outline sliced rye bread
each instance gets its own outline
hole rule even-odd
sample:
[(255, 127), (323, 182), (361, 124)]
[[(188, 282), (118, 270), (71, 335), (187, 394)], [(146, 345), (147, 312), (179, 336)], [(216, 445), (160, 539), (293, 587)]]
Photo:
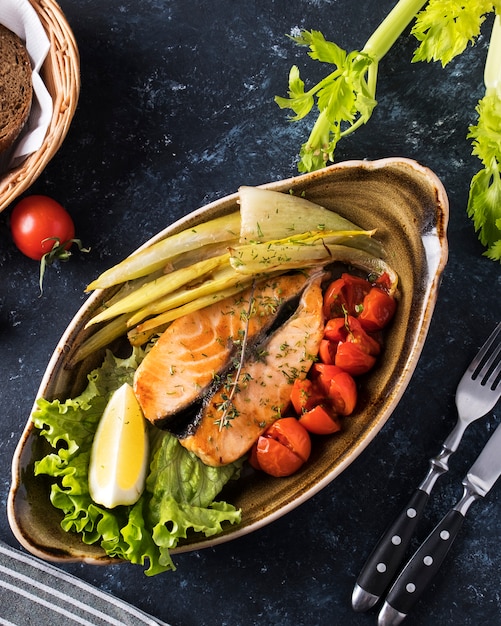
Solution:
[(0, 153), (7, 151), (16, 141), (28, 118), (31, 107), (33, 90), (32, 83), (32, 69), (28, 53), (22, 40), (14, 33), (0, 23)]

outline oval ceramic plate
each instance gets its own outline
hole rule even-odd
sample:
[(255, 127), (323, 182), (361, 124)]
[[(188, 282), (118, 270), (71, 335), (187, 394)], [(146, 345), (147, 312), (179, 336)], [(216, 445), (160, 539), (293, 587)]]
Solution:
[[(343, 215), (364, 228), (376, 228), (387, 254), (386, 260), (399, 274), (400, 284), (397, 314), (387, 336), (384, 358), (364, 383), (357, 414), (345, 422), (342, 433), (317, 440), (309, 462), (292, 477), (277, 479), (258, 473), (250, 473), (226, 488), (221, 497), (242, 509), (242, 522), (214, 538), (196, 537), (176, 548), (177, 552), (196, 549), (231, 540), (271, 522), (296, 507), (330, 483), (365, 449), (391, 415), (408, 384), (418, 361), (430, 324), (442, 272), (447, 260), (447, 244), (448, 200), (442, 184), (430, 170), (409, 159), (386, 159), (372, 162), (359, 161), (341, 163), (317, 172), (266, 185), (270, 189), (286, 192), (290, 190)], [(60, 513), (49, 504), (49, 483), (33, 475), (33, 463), (45, 453), (45, 444), (29, 419), (13, 458), (12, 481), (8, 505), (8, 515), (13, 532), (22, 545), (37, 556), (55, 561), (82, 560), (89, 562), (109, 562), (99, 546), (86, 546), (77, 535), (64, 532), (60, 525)], [(57, 347), (44, 376), (37, 397), (66, 399), (79, 393), (87, 374), (98, 363), (86, 361), (76, 369), (68, 368), (68, 353), (90, 333), (83, 328), (102, 300), (103, 292), (95, 292), (86, 302), (72, 321)], [(207, 220), (237, 210), (238, 193), (235, 193), (195, 211), (156, 236), (151, 242)]]

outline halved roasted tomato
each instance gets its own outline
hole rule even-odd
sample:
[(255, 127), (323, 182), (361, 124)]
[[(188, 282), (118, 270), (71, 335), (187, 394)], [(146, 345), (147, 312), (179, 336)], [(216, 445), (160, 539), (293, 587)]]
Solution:
[(353, 376), (357, 376), (367, 373), (374, 365), (376, 361), (376, 358), (361, 348), (359, 344), (358, 344), (347, 341), (339, 344), (336, 353), (335, 364)]
[(327, 288), (324, 295), (324, 314), (327, 320), (334, 317), (341, 317), (347, 314), (352, 315), (356, 315), (361, 309), (364, 297), (371, 290), (371, 284), (365, 279), (347, 273), (343, 273), (340, 278), (332, 282)]
[(260, 436), (255, 445), (255, 450), (251, 451), (251, 457), (260, 469), (273, 476), (278, 477), (289, 476), (298, 470), (309, 458), (311, 451), (311, 441), (308, 432), (304, 427), (295, 417), (279, 418)]
[(359, 320), (352, 316), (347, 316), (342, 318), (333, 318), (326, 323), (324, 334), (325, 338), (330, 340), (338, 344), (348, 342), (356, 344), (365, 352), (373, 356), (377, 356), (381, 352), (381, 347), (377, 340), (370, 336), (363, 328)]
[(364, 298), (362, 309), (358, 317), (359, 322), (366, 331), (371, 332), (376, 332), (383, 329), (390, 321), (393, 317), (396, 309), (396, 302), (394, 298), (378, 287), (373, 287)]
[(312, 366), (310, 374), (313, 380), (322, 390), (324, 396), (324, 400), (328, 401), (335, 413), (345, 416), (349, 415), (354, 411), (357, 400), (357, 386), (351, 374), (336, 365), (320, 363), (316, 363)]
[(341, 430), (341, 425), (337, 415), (332, 409), (324, 404), (319, 404), (310, 410), (302, 414), (299, 419), (299, 423), (305, 427), (307, 431), (313, 434), (323, 435), (327, 435)]
[(291, 393), (291, 402), (294, 408), (295, 412), (299, 415), (311, 409), (322, 400), (323, 396), (321, 391), (315, 383), (307, 378), (305, 379), (296, 379), (294, 382)]

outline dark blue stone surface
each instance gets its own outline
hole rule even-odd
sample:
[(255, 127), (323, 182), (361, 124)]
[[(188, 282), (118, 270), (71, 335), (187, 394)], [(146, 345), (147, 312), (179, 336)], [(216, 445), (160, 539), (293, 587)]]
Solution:
[[(22, 257), (10, 241), (7, 211), (0, 215), (0, 455), (3, 471), (0, 496), (4, 510), (10, 482), (10, 462), (48, 360), (62, 332), (84, 300), (84, 287), (88, 282), (175, 219), (246, 184), (259, 184), (295, 175), (297, 150), (308, 133), (308, 123), (292, 125), (273, 101), (275, 94), (286, 95), (288, 70), (294, 62), (312, 75), (320, 71), (285, 36), (298, 27), (318, 29), (345, 48), (359, 48), (395, 2), (388, 0), (213, 0), (60, 0), (80, 47), (82, 92), (75, 118), (65, 143), (30, 191), (51, 195), (65, 205), (74, 217), (78, 235), (92, 253), (75, 253), (68, 263), (51, 267), (46, 275), (44, 297), (39, 297), (37, 264)], [(455, 422), (454, 390), (464, 370), (479, 345), (501, 317), (499, 264), (485, 259), (465, 209), (470, 178), (480, 167), (466, 138), (468, 126), (476, 121), (474, 108), (483, 91), (482, 78), (490, 20), (477, 44), (444, 70), (437, 64), (410, 64), (415, 42), (402, 37), (381, 64), (377, 107), (370, 123), (339, 145), (336, 160), (398, 156), (412, 157), (435, 171), (445, 184), (450, 200), (450, 256), (427, 341), (414, 376), (395, 413), (372, 444), (338, 479), (295, 511), (251, 535), (225, 545), (176, 557), (177, 570), (148, 580), (137, 567), (72, 565), (64, 568), (176, 626), (367, 625), (376, 623), (376, 612), (354, 614), (349, 603), (354, 582), (372, 546), (426, 472), (428, 463)], [(501, 624), (501, 488), (497, 487), (481, 502), (474, 505), (438, 579), (407, 621), (408, 626)], [(421, 539), (461, 494), (460, 480), (500, 418), (500, 408), (470, 428), (446, 478), (438, 483), (420, 532)], [(3, 513), (0, 519), (0, 535), (16, 546)]]

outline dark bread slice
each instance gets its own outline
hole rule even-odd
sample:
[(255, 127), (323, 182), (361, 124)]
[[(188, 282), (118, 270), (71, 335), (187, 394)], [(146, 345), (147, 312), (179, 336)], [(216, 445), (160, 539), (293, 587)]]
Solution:
[(14, 33), (0, 23), (0, 153), (4, 152), (10, 148), (18, 137), (26, 122), (30, 112), (33, 92), (32, 81), (32, 69), (28, 53), (22, 40)]

